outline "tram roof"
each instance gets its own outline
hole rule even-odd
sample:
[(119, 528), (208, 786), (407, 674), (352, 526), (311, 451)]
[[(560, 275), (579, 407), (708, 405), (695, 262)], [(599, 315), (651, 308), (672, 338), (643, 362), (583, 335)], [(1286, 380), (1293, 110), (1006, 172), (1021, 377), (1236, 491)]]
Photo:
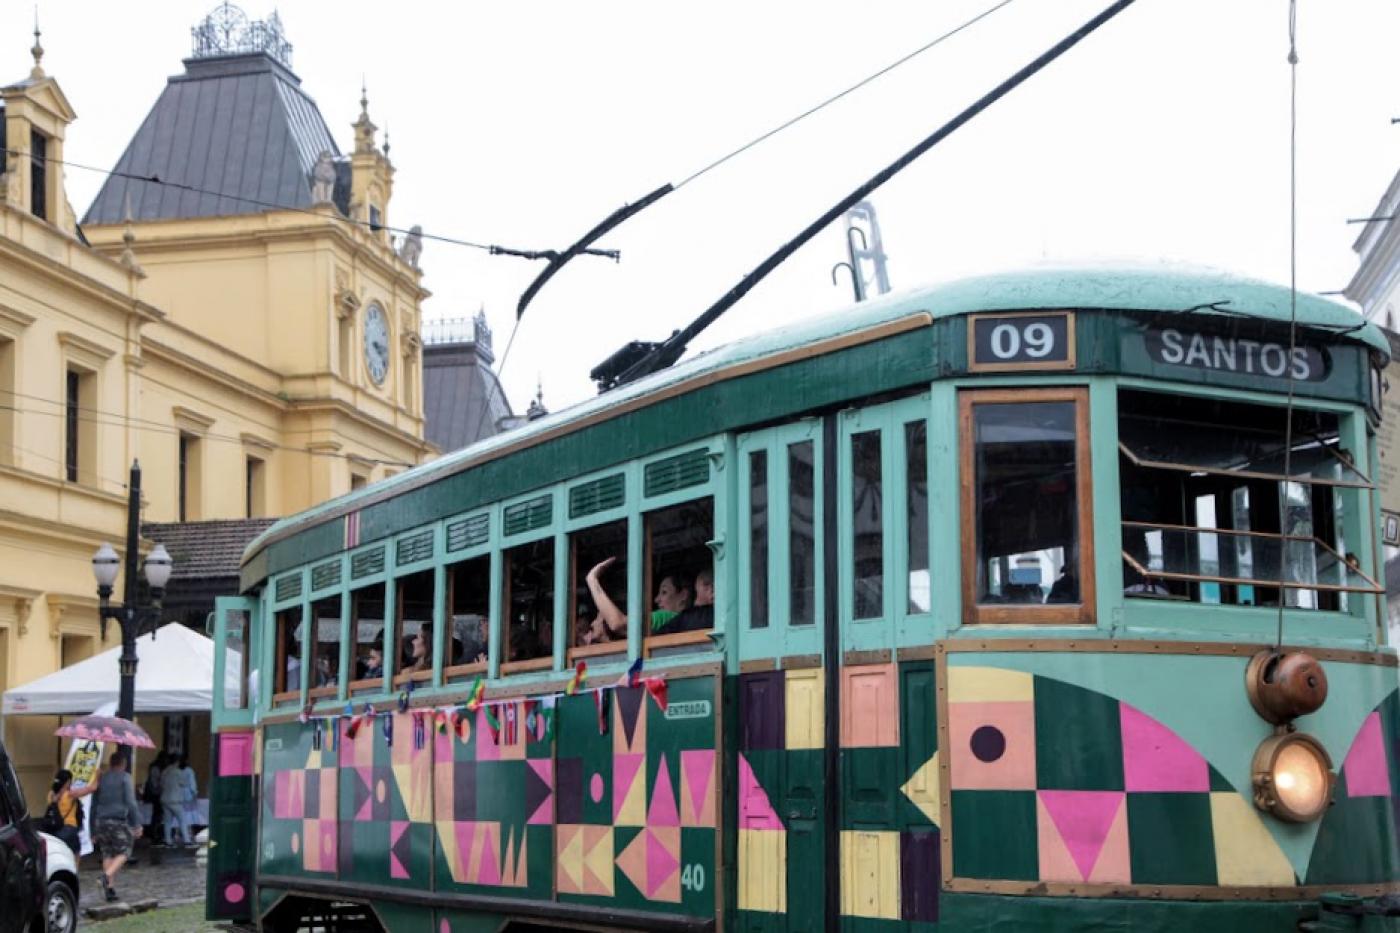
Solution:
[[(554, 435), (576, 422), (603, 420), (652, 393), (743, 364), (889, 324), (922, 312), (937, 320), (976, 312), (1057, 309), (1160, 312), (1189, 311), (1192, 317), (1215, 318), (1245, 317), (1287, 325), (1293, 319), (1292, 294), (1288, 287), (1207, 267), (1172, 264), (1099, 264), (1086, 265), (1042, 265), (1014, 271), (968, 277), (897, 292), (705, 351), (662, 371), (363, 488), (278, 521), (249, 544), (243, 555), (244, 565), (269, 543), (368, 505), (492, 459), (505, 450), (529, 445), (533, 438)], [(1296, 324), (1362, 343), (1389, 359), (1391, 349), (1381, 330), (1345, 304), (1300, 291), (1296, 297)]]

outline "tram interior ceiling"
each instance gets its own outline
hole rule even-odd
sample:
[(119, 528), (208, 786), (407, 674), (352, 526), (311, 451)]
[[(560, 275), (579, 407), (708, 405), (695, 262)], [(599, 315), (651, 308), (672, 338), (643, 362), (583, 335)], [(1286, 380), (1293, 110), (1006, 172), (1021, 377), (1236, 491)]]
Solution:
[(1293, 409), (1291, 431), (1280, 408), (1221, 400), (1126, 390), (1119, 395), (1120, 480), (1125, 591), (1131, 596), (1234, 605), (1286, 606), (1330, 610), (1344, 609), (1348, 592), (1377, 592), (1376, 586), (1349, 557), (1345, 518), (1362, 514), (1358, 492), (1372, 488), (1340, 441), (1340, 418), (1329, 412)]

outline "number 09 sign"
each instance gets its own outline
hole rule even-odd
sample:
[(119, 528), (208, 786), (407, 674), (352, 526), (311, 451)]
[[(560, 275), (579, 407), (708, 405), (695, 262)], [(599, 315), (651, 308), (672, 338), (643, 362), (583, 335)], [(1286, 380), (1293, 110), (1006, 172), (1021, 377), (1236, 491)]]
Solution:
[(975, 314), (968, 317), (968, 370), (972, 372), (1041, 370), (1073, 370), (1075, 366), (1075, 337), (1073, 312), (1064, 311), (1000, 314)]

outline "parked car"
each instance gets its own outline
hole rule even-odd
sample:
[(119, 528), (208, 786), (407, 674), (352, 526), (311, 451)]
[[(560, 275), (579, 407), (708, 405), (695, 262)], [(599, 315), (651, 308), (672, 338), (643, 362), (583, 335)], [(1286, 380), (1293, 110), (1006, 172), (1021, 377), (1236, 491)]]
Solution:
[(46, 929), (46, 853), (43, 841), (32, 823), (8, 753), (0, 742), (0, 906), (0, 933), (40, 933)]
[(46, 933), (75, 933), (78, 924), (79, 881), (77, 859), (68, 845), (56, 837), (40, 832), (46, 855)]

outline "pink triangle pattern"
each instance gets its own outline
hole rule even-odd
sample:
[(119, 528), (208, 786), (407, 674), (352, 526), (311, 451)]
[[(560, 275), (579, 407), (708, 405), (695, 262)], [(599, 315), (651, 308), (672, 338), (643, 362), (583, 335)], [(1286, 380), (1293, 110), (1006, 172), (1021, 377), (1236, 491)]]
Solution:
[[(663, 833), (669, 834), (671, 839), (678, 845), (678, 830), (663, 830), (659, 831), (649, 828), (644, 831), (647, 837), (646, 848), (647, 875), (646, 880), (646, 897), (653, 900), (679, 900), (679, 886), (668, 884), (679, 868), (677, 853), (672, 851), (663, 840)], [(669, 888), (674, 888), (674, 893)]]
[(783, 830), (784, 826), (773, 808), (766, 792), (758, 782), (745, 756), (741, 753), (739, 757), (739, 821), (741, 829), (772, 830)]
[(1039, 795), (1077, 867), (1083, 879), (1088, 879), (1098, 859), (1114, 820), (1125, 799), (1124, 793), (1113, 791), (1053, 791), (1041, 790)]
[(1391, 792), (1388, 766), (1384, 743), (1382, 726), (1379, 713), (1373, 711), (1365, 719), (1344, 761), (1343, 768), (1349, 797), (1389, 796)]
[(1124, 703), (1120, 703), (1120, 721), (1122, 741), (1125, 787), (1127, 792), (1185, 792), (1208, 793), (1210, 789), (1208, 766), (1203, 757), (1173, 731), (1155, 719)]
[(391, 821), (390, 844), (389, 856), (390, 862), (390, 876), (394, 879), (408, 879), (410, 876), (407, 868), (393, 850), (409, 827), (408, 821)]
[(501, 882), (499, 859), (497, 848), (499, 841), (497, 835), (488, 832), (483, 842), (479, 869), (476, 884), (499, 886)]
[(678, 827), (680, 822), (673, 785), (669, 775), (669, 770), (666, 758), (661, 756), (655, 784), (652, 789), (651, 801), (647, 819), (647, 826), (668, 827)]
[(628, 754), (624, 755), (614, 755), (612, 799), (614, 812), (613, 817), (615, 822), (618, 819), (620, 812), (639, 770), (644, 762), (645, 756), (641, 754)]
[(680, 755), (681, 767), (684, 777), (683, 785), (689, 791), (689, 800), (682, 802), (688, 808), (684, 825), (700, 826), (706, 824), (706, 805), (714, 770), (715, 754), (713, 750), (681, 750)]

